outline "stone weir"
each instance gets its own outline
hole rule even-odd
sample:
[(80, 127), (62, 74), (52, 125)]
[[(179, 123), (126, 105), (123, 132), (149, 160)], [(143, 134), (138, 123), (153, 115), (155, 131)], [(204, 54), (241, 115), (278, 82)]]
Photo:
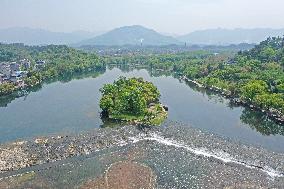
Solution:
[[(13, 189), (14, 184), (18, 184), (16, 188), (33, 188), (41, 181), (53, 188), (67, 187), (72, 188), (82, 188), (95, 187), (111, 188), (117, 186), (128, 188), (129, 184), (136, 187), (151, 188), (204, 188), (208, 187), (219, 188), (244, 188), (248, 187), (257, 188), (284, 188), (284, 154), (271, 152), (264, 149), (246, 145), (239, 142), (230, 140), (177, 123), (168, 121), (161, 127), (126, 126), (115, 128), (96, 129), (91, 132), (72, 136), (59, 136), (43, 137), (28, 141), (22, 141), (0, 146), (0, 188), (8, 186)], [(99, 176), (92, 169), (100, 168), (104, 171)], [(61, 183), (68, 178), (70, 183)], [(58, 177), (55, 176), (58, 171)]]

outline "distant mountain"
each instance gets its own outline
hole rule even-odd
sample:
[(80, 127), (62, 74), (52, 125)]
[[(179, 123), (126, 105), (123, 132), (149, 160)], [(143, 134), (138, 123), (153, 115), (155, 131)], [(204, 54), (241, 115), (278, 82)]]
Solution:
[(70, 33), (56, 32), (52, 32), (47, 30), (39, 29), (34, 29), (23, 27), (16, 27), (14, 28), (0, 29), (0, 42), (5, 43), (24, 43), (28, 45), (44, 45), (53, 44), (57, 45), (62, 44), (69, 44), (78, 43), (78, 42), (95, 36), (102, 33), (94, 33), (82, 31), (78, 31)]
[(177, 37), (178, 36), (170, 36), (156, 32), (156, 31), (137, 25), (133, 26), (127, 26), (115, 29), (106, 33), (100, 32), (95, 32), (77, 31), (69, 33), (56, 32), (40, 29), (35, 29), (24, 27), (17, 27), (4, 29), (0, 29), (0, 43), (23, 43), (27, 45), (44, 45), (53, 44), (57, 45), (64, 44), (76, 47), (81, 46), (112, 46), (135, 45), (140, 45), (142, 41), (143, 46), (150, 46), (173, 45), (171, 44), (183, 45), (185, 41), (188, 45), (225, 45), (245, 43), (253, 44), (261, 42), (270, 36), (284, 36), (284, 29), (236, 29), (232, 30), (226, 29), (213, 29), (196, 31), (186, 35)]
[(224, 29), (213, 29), (197, 31), (191, 33), (183, 36), (178, 37), (177, 39), (183, 42), (187, 42), (189, 44), (212, 45), (227, 45), (231, 44), (250, 43), (250, 44), (254, 43), (258, 43), (266, 39), (267, 37), (272, 36), (283, 36), (284, 34), (284, 29), (266, 29), (262, 28), (264, 29), (236, 29), (232, 30)]
[(141, 42), (144, 46), (153, 45), (157, 46), (161, 45), (180, 44), (178, 40), (174, 38), (169, 36), (165, 36), (153, 30), (137, 25), (133, 25), (135, 26), (127, 26), (115, 29), (104, 34), (81, 42), (77, 45), (92, 45), (113, 46), (134, 45), (141, 45)]

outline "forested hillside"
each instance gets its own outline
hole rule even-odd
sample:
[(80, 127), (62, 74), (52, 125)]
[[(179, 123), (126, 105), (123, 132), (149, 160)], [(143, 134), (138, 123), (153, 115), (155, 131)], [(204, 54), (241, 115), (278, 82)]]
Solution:
[(239, 52), (231, 63), (232, 64), (225, 64), (221, 67), (210, 72), (207, 76), (199, 79), (203, 84), (212, 85), (228, 90), (233, 94), (239, 95), (241, 99), (260, 107), (260, 108), (272, 111), (273, 108), (278, 110), (284, 113), (284, 98), (283, 94), (284, 90), (284, 39), (279, 37), (277, 38), (269, 38), (258, 45), (250, 51)]

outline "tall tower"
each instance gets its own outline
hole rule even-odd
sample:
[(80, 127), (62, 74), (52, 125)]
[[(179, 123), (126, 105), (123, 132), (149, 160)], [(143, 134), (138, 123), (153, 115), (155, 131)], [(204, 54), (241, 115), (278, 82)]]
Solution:
[(144, 39), (142, 37), (140, 40), (141, 48), (143, 45), (143, 43)]

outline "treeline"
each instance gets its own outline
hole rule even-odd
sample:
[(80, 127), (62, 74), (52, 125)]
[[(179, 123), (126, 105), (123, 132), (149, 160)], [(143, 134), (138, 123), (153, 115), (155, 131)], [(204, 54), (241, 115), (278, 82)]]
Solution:
[[(61, 45), (35, 46), (26, 46), (22, 44), (0, 44), (0, 62), (5, 62), (18, 61), (26, 58), (30, 60), (32, 64), (31, 68), (28, 72), (27, 77), (23, 79), (27, 87), (32, 87), (36, 85), (40, 84), (44, 81), (73, 74), (78, 73), (96, 70), (102, 69), (106, 68), (102, 60), (96, 55), (92, 53), (88, 53)], [(8, 83), (0, 85), (0, 95), (6, 95), (11, 93), (18, 89), (13, 83)], [(33, 66), (37, 60), (43, 60), (46, 62), (44, 68), (37, 70), (33, 69)]]
[(198, 66), (198, 65), (203, 66), (208, 63), (217, 62), (221, 62), (229, 57), (233, 57), (233, 52), (223, 52), (220, 54), (217, 53), (215, 54), (209, 51), (199, 50), (201, 51), (196, 51), (174, 54), (160, 54), (142, 55), (144, 54), (138, 55), (130, 55), (114, 56), (106, 57), (105, 60), (106, 64), (117, 65), (138, 66), (144, 66), (151, 67), (154, 69), (160, 69), (165, 71), (167, 70), (184, 71), (185, 66), (189, 66), (193, 65)]
[(258, 45), (254, 48), (248, 51), (239, 52), (231, 62), (231, 64), (224, 63), (222, 67), (211, 72), (204, 78), (198, 78), (200, 82), (206, 85), (219, 87), (228, 91), (232, 95), (238, 96), (241, 100), (265, 110), (277, 114), (281, 113), (284, 114), (284, 94), (283, 96), (284, 88), (284, 39), (279, 37), (275, 38), (269, 38)]

